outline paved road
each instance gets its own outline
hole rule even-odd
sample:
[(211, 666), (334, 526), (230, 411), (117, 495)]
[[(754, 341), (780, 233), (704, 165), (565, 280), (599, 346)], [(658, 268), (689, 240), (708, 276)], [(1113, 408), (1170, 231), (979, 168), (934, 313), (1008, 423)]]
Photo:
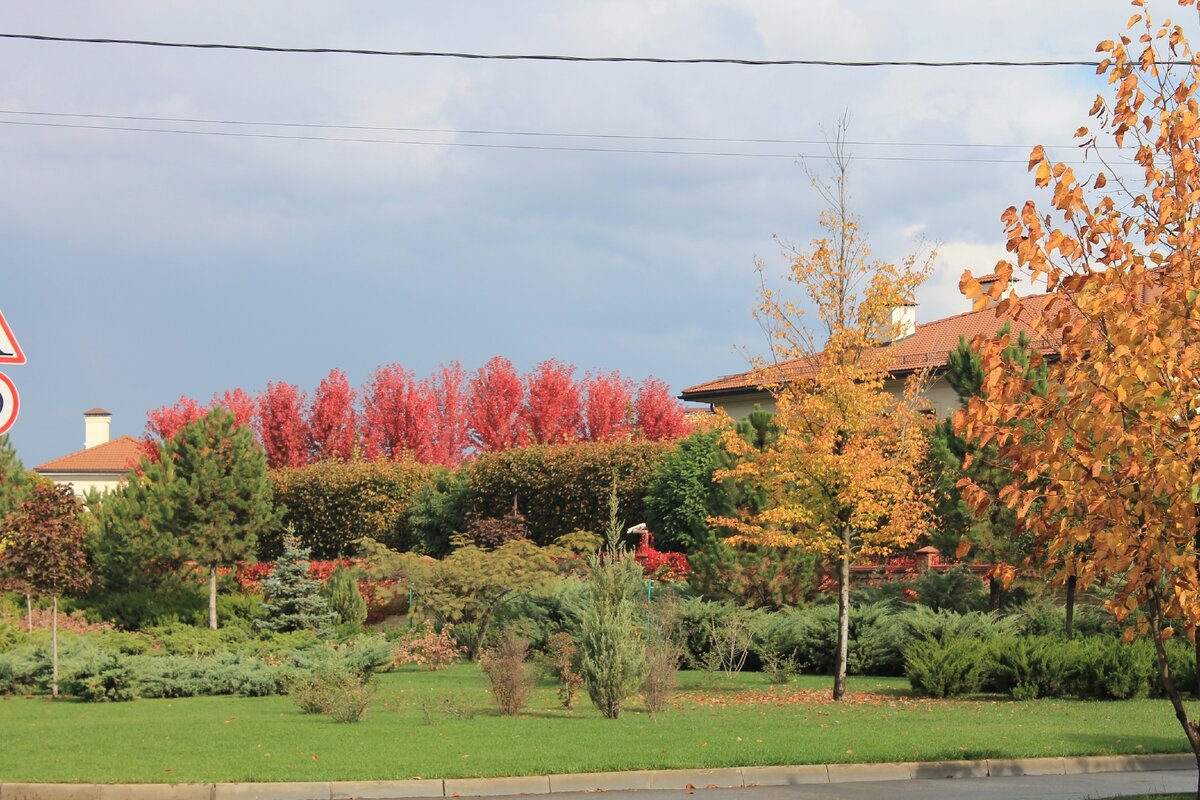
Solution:
[[(636, 791), (603, 793), (606, 800), (759, 800), (957, 800), (964, 797), (973, 800), (1090, 800), (1128, 795), (1196, 792), (1198, 774), (1194, 771), (1161, 771), (1151, 772), (1098, 773), (1076, 775), (937, 780), (884, 781), (780, 787), (761, 787), (681, 791)], [(596, 800), (596, 793), (566, 793), (553, 795), (558, 800)]]

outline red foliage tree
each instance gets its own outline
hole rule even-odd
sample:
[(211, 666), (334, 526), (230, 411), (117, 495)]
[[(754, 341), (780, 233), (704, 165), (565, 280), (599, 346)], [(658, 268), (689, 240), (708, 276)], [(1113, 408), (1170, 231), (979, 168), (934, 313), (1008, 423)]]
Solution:
[(70, 487), (41, 482), (34, 485), (30, 498), (25, 500), (9, 520), (0, 555), (0, 570), (16, 585), (39, 597), (52, 597), (52, 697), (58, 697), (58, 598), (63, 595), (83, 592), (90, 586), (92, 578), (87, 561), (85, 546), (86, 533), (79, 519), (82, 507)]
[(363, 390), (362, 435), (366, 457), (372, 460), (382, 458), (397, 460), (407, 453), (420, 461), (430, 461), (430, 445), (432, 429), (432, 399), (427, 387), (401, 366), (394, 364), (376, 368)]
[(160, 407), (148, 412), (147, 421), (142, 439), (142, 449), (145, 456), (152, 461), (158, 461), (158, 442), (170, 438), (183, 427), (194, 422), (206, 411), (196, 400), (182, 395), (174, 405)]
[(249, 427), (253, 430), (255, 425), (255, 419), (257, 412), (257, 403), (251, 395), (241, 388), (234, 389), (225, 391), (221, 396), (215, 396), (209, 407), (220, 406), (230, 412), (234, 417), (237, 424)]
[(582, 418), (582, 399), (579, 385), (574, 379), (574, 367), (552, 359), (542, 362), (527, 378), (527, 396), (523, 412), (523, 424), (533, 441), (540, 444), (561, 443), (578, 439)]
[(622, 377), (618, 371), (608, 373), (589, 374), (584, 381), (586, 400), (584, 420), (585, 425), (584, 434), (585, 438), (596, 441), (607, 441), (627, 437), (632, 429), (632, 404), (633, 382)]
[(682, 403), (672, 396), (667, 383), (650, 376), (639, 386), (634, 403), (638, 434), (644, 438), (652, 440), (671, 440), (684, 437), (689, 433), (691, 427), (686, 420)]
[(502, 450), (526, 444), (528, 439), (522, 420), (522, 411), (524, 403), (524, 386), (511, 361), (496, 355), (474, 374), (468, 386), (468, 413), (471, 441), (482, 451)]
[(268, 383), (266, 390), (258, 395), (258, 415), (256, 421), (261, 442), (271, 468), (304, 466), (308, 461), (308, 432), (303, 413), (306, 402), (306, 394), (297, 387), (285, 382)]
[(355, 392), (348, 382), (344, 372), (335, 368), (319, 383), (308, 417), (309, 450), (312, 460), (349, 459), (353, 458), (358, 439), (357, 416), (355, 409)]
[(443, 366), (427, 381), (427, 391), (430, 396), (433, 419), (433, 440), (431, 444), (430, 460), (448, 467), (455, 467), (461, 463), (470, 444), (467, 409), (466, 375), (459, 362), (453, 362), (448, 366)]

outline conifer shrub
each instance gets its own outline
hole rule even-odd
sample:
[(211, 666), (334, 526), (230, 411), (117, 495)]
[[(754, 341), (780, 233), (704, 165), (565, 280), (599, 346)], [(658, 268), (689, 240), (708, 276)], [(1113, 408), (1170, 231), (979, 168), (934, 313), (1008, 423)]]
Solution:
[(593, 556), (591, 574), (579, 611), (579, 629), (578, 644), (581, 654), (581, 673), (590, 699), (605, 717), (615, 719), (619, 717), (627, 700), (638, 693), (646, 673), (645, 633), (640, 613), (640, 600), (643, 590), (642, 569), (631, 557), (620, 558), (611, 552), (603, 560)]
[(263, 618), (254, 621), (255, 630), (265, 632), (282, 632), (300, 630), (324, 631), (335, 622), (337, 615), (332, 611), (321, 591), (321, 584), (309, 576), (309, 549), (300, 545), (296, 537), (290, 535), (285, 538), (284, 550), (276, 561), (270, 573), (262, 582), (264, 597), (262, 604), (264, 612)]
[(930, 638), (912, 642), (905, 651), (905, 669), (912, 688), (919, 693), (929, 697), (942, 698), (977, 693), (982, 687), (985, 677), (986, 648), (979, 640), (967, 637), (953, 637), (942, 640)]
[(336, 616), (336, 623), (344, 626), (361, 627), (367, 618), (368, 608), (352, 571), (339, 564), (322, 590), (330, 609)]
[(1006, 636), (993, 639), (988, 646), (987, 687), (1011, 694), (1017, 700), (1030, 700), (1042, 697), (1062, 697), (1071, 690), (1076, 671), (1075, 660), (1076, 645), (1054, 637), (1013, 637)]

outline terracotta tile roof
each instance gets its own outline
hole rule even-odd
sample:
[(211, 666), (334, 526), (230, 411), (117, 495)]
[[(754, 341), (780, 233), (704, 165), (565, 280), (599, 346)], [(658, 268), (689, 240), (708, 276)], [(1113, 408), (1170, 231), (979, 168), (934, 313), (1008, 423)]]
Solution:
[(141, 441), (130, 436), (123, 436), (118, 439), (53, 460), (34, 468), (39, 473), (124, 473), (136, 465), (142, 454)]
[(97, 407), (88, 410), (84, 412), (84, 416), (111, 416), (111, 412), (102, 408)]
[[(935, 370), (947, 366), (949, 352), (957, 348), (960, 336), (970, 341), (977, 335), (992, 336), (1009, 320), (996, 317), (995, 308), (977, 310), (917, 325), (915, 334), (878, 349), (888, 357), (891, 373), (898, 376), (928, 368)], [(761, 385), (762, 378), (755, 370), (726, 376), (685, 389), (680, 395), (683, 400), (700, 401), (707, 397), (757, 390)], [(1031, 333), (1029, 322), (1039, 315), (1050, 295), (1022, 297), (1023, 309), (1022, 318), (1011, 322), (1012, 334)], [(784, 380), (797, 378), (814, 370), (812, 357), (780, 364), (779, 369)], [(1033, 346), (1044, 353), (1053, 352), (1056, 343), (1049, 341), (1032, 341)]]

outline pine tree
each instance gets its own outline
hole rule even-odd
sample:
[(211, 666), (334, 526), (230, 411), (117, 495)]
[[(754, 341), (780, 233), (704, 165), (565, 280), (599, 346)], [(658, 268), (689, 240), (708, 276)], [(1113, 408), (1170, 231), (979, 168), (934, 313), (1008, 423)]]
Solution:
[(366, 619), (368, 611), (367, 604), (360, 591), (352, 571), (340, 565), (334, 571), (324, 589), (323, 593), (332, 612), (336, 615), (337, 624), (361, 626)]
[[(931, 433), (927, 461), (933, 479), (935, 514), (940, 524), (932, 542), (942, 550), (953, 551), (963, 543), (968, 543), (975, 553), (996, 563), (1013, 565), (1023, 561), (1033, 548), (1029, 537), (1016, 536), (1016, 512), (1001, 503), (993, 503), (983, 515), (974, 514), (963, 499), (957, 483), (967, 476), (976, 484), (989, 487), (996, 497), (1001, 487), (1011, 482), (1011, 471), (999, 458), (994, 443), (980, 447), (956, 434), (952, 415), (935, 427)], [(955, 390), (964, 409), (972, 398), (981, 395), (984, 376), (979, 354), (961, 336), (958, 347), (949, 353), (946, 380)], [(1002, 358), (1025, 369), (1034, 394), (1044, 396), (1047, 390), (1045, 364), (1036, 369), (1028, 369), (1032, 354), (1027, 336), (1023, 332), (1016, 341), (1003, 351)], [(992, 607), (999, 607), (1001, 583), (997, 577), (991, 580)], [(998, 331), (997, 336), (1009, 335), (1010, 326), (1006, 324)], [(970, 464), (964, 467), (969, 456)]]
[(171, 550), (209, 570), (209, 627), (217, 628), (216, 597), (218, 567), (235, 565), (253, 554), (259, 534), (278, 524), (280, 513), (273, 507), (273, 490), (267, 474), (266, 456), (249, 429), (237, 423), (233, 414), (221, 408), (215, 408), (158, 445), (159, 461), (153, 464), (142, 462), (144, 472), (140, 482), (146, 502), (139, 510), (145, 516), (138, 522)]
[(337, 620), (338, 614), (330, 610), (329, 602), (322, 593), (320, 583), (308, 575), (310, 550), (300, 545), (297, 537), (290, 531), (284, 538), (284, 550), (263, 582), (265, 618), (254, 622), (256, 630), (268, 632), (282, 632), (300, 630), (324, 631)]

